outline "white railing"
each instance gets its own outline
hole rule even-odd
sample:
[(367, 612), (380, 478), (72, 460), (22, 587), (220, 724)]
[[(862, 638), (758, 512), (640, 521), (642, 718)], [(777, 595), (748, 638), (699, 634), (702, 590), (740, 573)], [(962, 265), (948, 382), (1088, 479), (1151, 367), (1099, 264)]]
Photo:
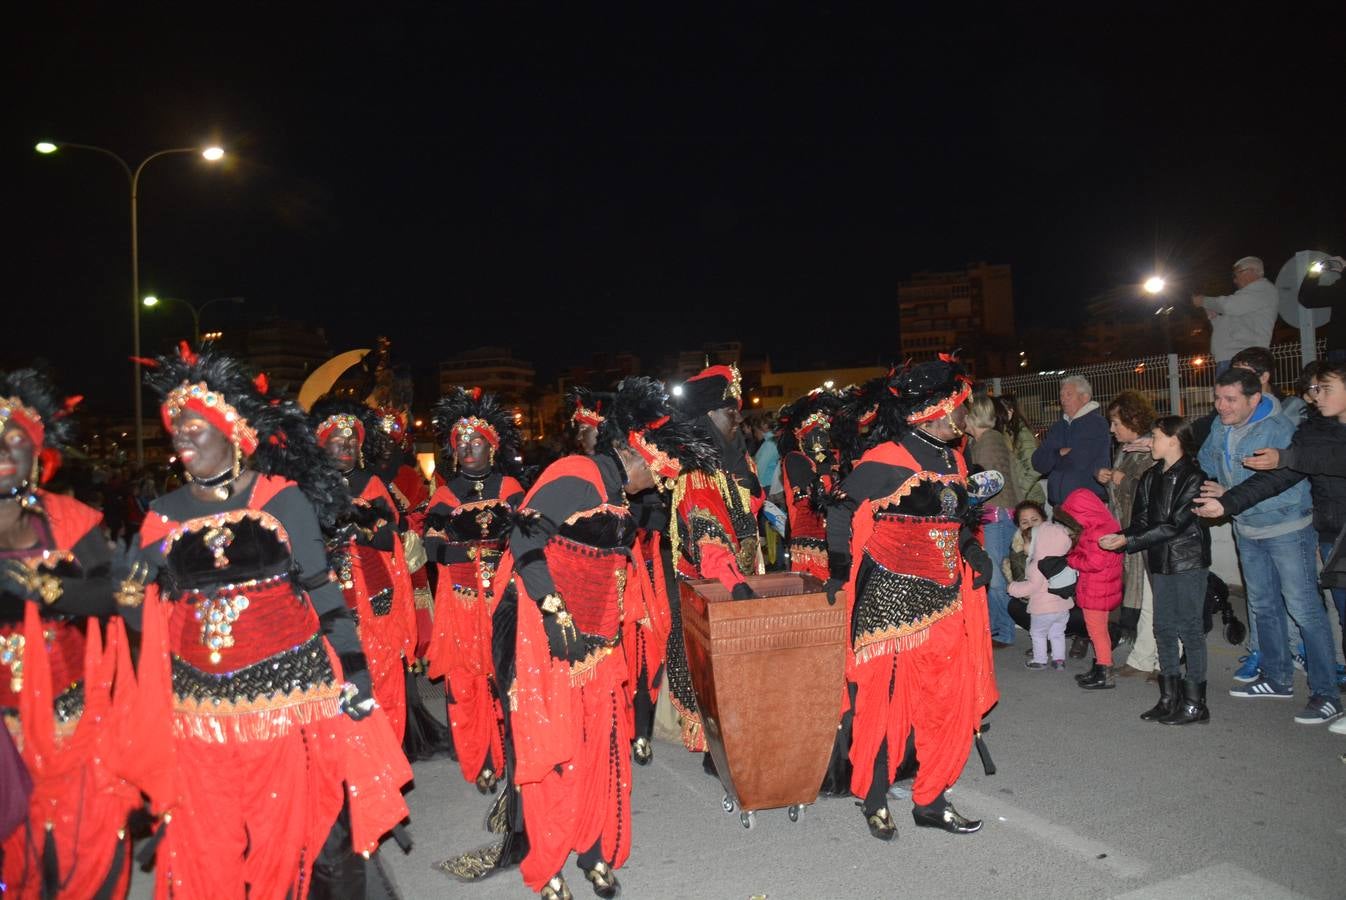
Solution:
[[(1103, 407), (1121, 391), (1129, 389), (1145, 393), (1160, 416), (1175, 413), (1189, 417), (1203, 415), (1212, 409), (1215, 366), (1209, 354), (1193, 356), (1170, 354), (1119, 361), (1053, 372), (988, 379), (991, 392), (997, 395), (1014, 394), (1025, 421), (1036, 431), (1041, 432), (1060, 416), (1059, 389), (1061, 379), (1068, 375), (1082, 375), (1090, 382), (1095, 398)], [(1270, 348), (1276, 361), (1273, 381), (1283, 394), (1291, 395), (1302, 368), (1299, 342), (1276, 345)], [(1317, 341), (1317, 358), (1325, 354), (1325, 340)]]

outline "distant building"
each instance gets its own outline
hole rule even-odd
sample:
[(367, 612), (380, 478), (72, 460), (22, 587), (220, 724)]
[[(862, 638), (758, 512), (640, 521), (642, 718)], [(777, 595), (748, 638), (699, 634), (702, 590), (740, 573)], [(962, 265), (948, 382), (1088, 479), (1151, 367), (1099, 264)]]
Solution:
[(440, 394), (447, 394), (455, 387), (481, 387), (484, 392), (496, 394), (505, 405), (520, 405), (528, 400), (534, 387), (535, 371), (531, 363), (514, 357), (510, 349), (496, 346), (477, 348), (461, 352), (440, 363)]
[(791, 402), (816, 388), (829, 386), (839, 389), (851, 384), (859, 384), (886, 373), (886, 367), (872, 367), (806, 370), (786, 372), (773, 372), (768, 369), (763, 372), (760, 389), (745, 392), (744, 409), (753, 408), (775, 412), (783, 404)]
[(247, 330), (240, 355), (243, 361), (256, 371), (266, 373), (272, 391), (294, 398), (307, 377), (333, 355), (323, 328), (296, 321), (279, 319), (269, 319)]
[(993, 265), (982, 262), (967, 266), (966, 270), (943, 272), (918, 272), (898, 287), (901, 357), (917, 362), (933, 359), (939, 353), (962, 347), (965, 362), (978, 372), (1004, 367), (1005, 347), (1013, 341), (1015, 330), (1011, 268), (1007, 265)]

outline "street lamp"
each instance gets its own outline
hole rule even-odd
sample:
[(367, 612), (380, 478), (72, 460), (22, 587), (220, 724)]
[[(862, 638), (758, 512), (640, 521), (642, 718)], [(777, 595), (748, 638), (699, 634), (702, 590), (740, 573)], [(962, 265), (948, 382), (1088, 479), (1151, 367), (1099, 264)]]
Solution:
[(193, 345), (199, 344), (201, 340), (200, 323), (200, 317), (202, 312), (211, 305), (225, 302), (237, 304), (243, 304), (245, 297), (226, 297), (211, 299), (197, 306), (186, 300), (168, 297), (161, 298), (154, 295), (150, 295), (143, 298), (142, 305), (147, 308), (154, 308), (162, 302), (170, 302), (186, 307), (192, 315), (193, 325)]
[(1163, 292), (1166, 286), (1165, 278), (1155, 275), (1148, 278), (1144, 283), (1144, 290), (1151, 295), (1157, 295)]
[(139, 179), (146, 165), (154, 159), (168, 155), (200, 153), (205, 160), (215, 162), (223, 158), (225, 152), (219, 146), (171, 148), (154, 152), (139, 162), (134, 169), (117, 153), (98, 146), (68, 142), (41, 141), (35, 145), (35, 150), (44, 155), (50, 155), (61, 149), (85, 150), (102, 154), (116, 161), (127, 175), (130, 191), (131, 258), (132, 279), (131, 296), (133, 316), (133, 388), (137, 466), (144, 466), (144, 443), (143, 439), (140, 330), (139, 320), (141, 303), (139, 287), (138, 256), (138, 216), (137, 205)]

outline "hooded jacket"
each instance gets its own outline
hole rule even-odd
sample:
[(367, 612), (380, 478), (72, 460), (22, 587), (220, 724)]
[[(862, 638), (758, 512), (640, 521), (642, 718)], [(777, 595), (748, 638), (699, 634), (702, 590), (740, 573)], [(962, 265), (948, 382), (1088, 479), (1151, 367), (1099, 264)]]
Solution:
[(1081, 489), (1072, 492), (1062, 505), (1062, 509), (1081, 525), (1081, 534), (1067, 561), (1079, 574), (1075, 602), (1081, 609), (1110, 611), (1121, 605), (1123, 591), (1123, 558), (1121, 554), (1102, 549), (1098, 544), (1099, 537), (1121, 531), (1120, 524), (1094, 492)]
[[(1295, 423), (1281, 413), (1280, 402), (1274, 397), (1265, 393), (1247, 422), (1236, 426), (1225, 425), (1217, 418), (1212, 422), (1211, 430), (1198, 455), (1200, 467), (1227, 489), (1249, 480), (1256, 473), (1243, 465), (1242, 460), (1262, 448), (1284, 449), (1290, 445), (1296, 428)], [(1295, 531), (1311, 523), (1311, 505), (1308, 484), (1300, 481), (1282, 492), (1264, 499), (1234, 515), (1234, 527), (1237, 535), (1251, 539), (1266, 539)]]
[(1027, 609), (1030, 614), (1047, 614), (1067, 611), (1075, 605), (1071, 599), (1052, 592), (1053, 588), (1060, 590), (1076, 582), (1078, 575), (1068, 567), (1049, 579), (1042, 571), (1039, 564), (1044, 558), (1066, 556), (1071, 552), (1071, 535), (1065, 527), (1051, 522), (1044, 522), (1034, 527), (1023, 580), (1011, 582), (1008, 586), (1009, 595), (1028, 599)]

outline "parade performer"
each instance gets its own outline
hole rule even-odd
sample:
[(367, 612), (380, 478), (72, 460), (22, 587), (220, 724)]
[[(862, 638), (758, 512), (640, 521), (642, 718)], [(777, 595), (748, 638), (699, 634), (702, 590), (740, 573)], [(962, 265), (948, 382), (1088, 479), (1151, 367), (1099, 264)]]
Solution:
[[(760, 573), (759, 535), (756, 521), (760, 491), (738, 428), (740, 420), (741, 384), (737, 370), (731, 366), (714, 366), (686, 381), (678, 406), (681, 416), (696, 426), (715, 449), (715, 462), (709, 467), (687, 468), (675, 481), (670, 502), (669, 541), (678, 576), (683, 579), (717, 578), (738, 600), (754, 596), (743, 575)], [(684, 745), (692, 752), (703, 752), (703, 769), (714, 775), (714, 767), (707, 747), (688, 667), (678, 599), (671, 596), (671, 620), (665, 666), (670, 699), (677, 712)]]
[(428, 557), (438, 565), (433, 639), (426, 655), (431, 678), (445, 677), (450, 724), (461, 771), (482, 793), (493, 792), (504, 766), (503, 713), (491, 661), (493, 581), (511, 526), (513, 512), (523, 499), (523, 488), (516, 476), (519, 435), (512, 412), (502, 406), (494, 395), (460, 389), (436, 403), (432, 423), (455, 472), (433, 495), (425, 521), (424, 544)]
[(363, 896), (366, 877), (378, 877), (368, 857), (408, 813), (399, 790), (412, 775), (377, 701), (352, 617), (333, 575), (324, 543), (351, 502), (340, 477), (318, 446), (300, 407), (266, 396), (264, 379), (249, 380), (236, 360), (207, 349), (198, 356), (184, 344), (177, 353), (154, 360), (145, 380), (161, 397), (161, 419), (190, 483), (152, 502), (134, 566), (119, 590), (118, 604), (143, 618), (139, 681), (125, 772), (149, 797), (159, 820), (156, 897), (227, 898), (306, 897), (312, 887), (348, 896)]
[(74, 404), (58, 402), (51, 384), (34, 370), (22, 370), (0, 376), (0, 715), (21, 753), (32, 782), (27, 819), (0, 844), (6, 898), (54, 898), (123, 897), (128, 888), (130, 842), (124, 830), (128, 813), (141, 804), (138, 790), (115, 774), (114, 763), (122, 751), (111, 706), (113, 689), (125, 691), (131, 674), (122, 620), (110, 616), (114, 610), (109, 548), (101, 532), (101, 514), (78, 501), (40, 488), (53, 475), (73, 429), (67, 416)]
[(838, 453), (832, 446), (830, 435), (833, 418), (840, 404), (837, 396), (820, 387), (784, 409), (779, 416), (777, 441), (782, 454), (783, 476), (789, 528), (790, 570), (813, 574), (822, 582), (829, 577), (826, 543), (826, 524), (822, 511), (825, 499), (837, 482)]
[(990, 561), (968, 524), (967, 465), (957, 447), (963, 433), (970, 382), (954, 359), (943, 357), (896, 373), (879, 405), (872, 446), (843, 482), (827, 512), (831, 600), (844, 589), (851, 626), (846, 675), (853, 717), (851, 736), (852, 792), (860, 798), (871, 835), (890, 841), (897, 831), (887, 804), (887, 793), (903, 760), (914, 754), (920, 763), (912, 790), (914, 823), (958, 833), (976, 832), (982, 823), (962, 817), (943, 795), (960, 775), (984, 713), (996, 702), (985, 591), (991, 577)]
[(354, 505), (354, 521), (335, 550), (340, 560), (337, 573), (346, 602), (356, 617), (358, 634), (368, 662), (375, 697), (384, 709), (399, 741), (403, 739), (409, 702), (420, 699), (407, 697), (406, 667), (414, 658), (417, 630), (411, 577), (399, 528), (400, 517), (395, 501), (383, 482), (372, 469), (390, 450), (385, 434), (377, 426), (372, 408), (342, 399), (316, 402), (309, 416), (317, 440), (343, 478)]
[(581, 386), (571, 386), (566, 393), (567, 406), (572, 409), (569, 421), (572, 439), (577, 452), (590, 456), (595, 455), (598, 430), (604, 419), (603, 411), (605, 406), (610, 406), (613, 395), (606, 393), (597, 393)]
[(713, 465), (713, 447), (690, 425), (669, 423), (666, 397), (660, 384), (646, 378), (625, 378), (598, 433), (595, 456), (567, 456), (546, 469), (526, 498), (501, 568), (499, 584), (505, 585), (497, 627), (515, 617), (514, 659), (499, 661), (502, 680), (512, 673), (510, 689), (511, 780), (519, 789), (527, 854), (520, 865), (525, 883), (548, 899), (571, 896), (560, 871), (572, 851), (598, 897), (615, 897), (620, 888), (615, 872), (627, 859), (631, 842), (630, 761), (625, 749), (631, 741), (630, 689), (627, 656), (620, 648), (628, 622), (645, 618), (652, 593), (626, 496), (671, 483), (693, 465), (703, 470)]

